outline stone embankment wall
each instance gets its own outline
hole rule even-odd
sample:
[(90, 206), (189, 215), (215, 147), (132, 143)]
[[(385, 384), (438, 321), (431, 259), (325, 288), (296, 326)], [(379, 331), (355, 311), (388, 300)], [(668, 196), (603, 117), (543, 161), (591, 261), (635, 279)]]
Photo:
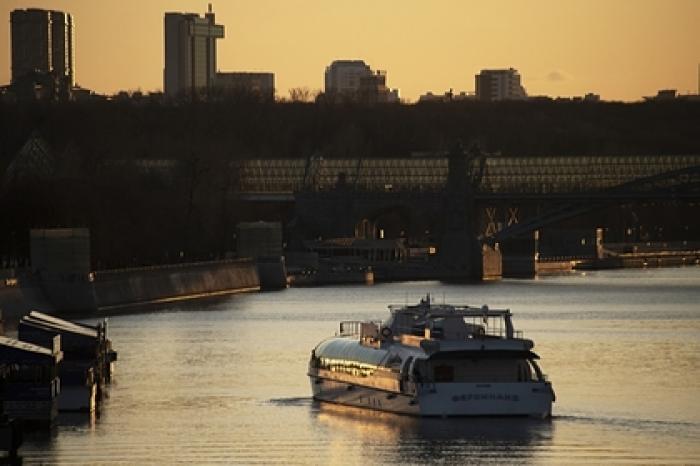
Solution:
[(129, 269), (95, 272), (93, 285), (96, 307), (100, 309), (110, 309), (152, 303), (166, 302), (242, 292), (260, 290), (260, 282), (255, 263), (249, 260), (232, 260), (226, 261), (207, 262), (133, 269)]
[(47, 275), (38, 276), (27, 271), (3, 278), (0, 284), (0, 308), (6, 318), (19, 317), (33, 309), (51, 313), (76, 311), (83, 312), (115, 309), (153, 303), (159, 303), (260, 290), (260, 281), (255, 262), (245, 259), (114, 270), (94, 272), (87, 277)]

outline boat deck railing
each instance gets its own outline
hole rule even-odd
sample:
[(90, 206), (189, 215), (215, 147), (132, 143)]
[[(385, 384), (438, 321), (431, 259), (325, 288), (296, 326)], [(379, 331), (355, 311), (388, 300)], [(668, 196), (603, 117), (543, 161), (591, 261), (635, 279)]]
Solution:
[[(489, 319), (485, 325), (482, 318), (475, 318), (465, 319), (465, 323), (473, 328), (480, 328), (484, 332), (475, 332), (472, 338), (486, 337), (509, 338), (504, 323), (498, 319)], [(340, 323), (340, 327), (336, 335), (342, 337), (356, 337), (360, 336), (360, 328), (361, 324), (369, 322), (358, 320), (345, 320)], [(425, 333), (425, 328), (410, 327), (399, 327), (397, 330), (399, 334), (423, 336)], [(523, 330), (513, 330), (513, 338), (519, 339), (523, 338)], [(441, 331), (433, 329), (433, 338), (441, 338)], [(372, 321), (379, 329), (383, 328), (381, 321)]]
[(382, 321), (340, 321), (339, 332), (335, 335), (340, 336), (359, 336), (361, 332), (361, 324), (365, 323), (372, 323), (376, 325), (378, 329), (382, 329)]
[[(465, 323), (472, 328), (479, 328), (483, 329), (483, 335), (487, 336), (503, 338), (509, 338), (508, 333), (508, 327), (505, 320), (501, 314), (489, 315), (476, 316), (472, 315), (468, 316), (464, 316)], [(512, 330), (512, 338), (520, 339), (523, 338), (523, 332), (520, 330)]]
[[(488, 326), (486, 327), (482, 326), (483, 332), (474, 332), (467, 338), (482, 338), (486, 337), (507, 339), (507, 331), (503, 328)], [(399, 334), (422, 336), (425, 334), (425, 329), (416, 327), (398, 327), (397, 330)], [(433, 329), (431, 332), (431, 338), (436, 339), (441, 339), (442, 335), (441, 329)], [(524, 339), (523, 331), (517, 330), (513, 332), (513, 339)]]
[[(468, 315), (462, 316), (468, 330), (471, 330), (470, 338), (480, 338), (487, 337), (507, 339), (509, 338), (520, 339), (524, 338), (522, 330), (512, 330), (512, 335), (508, 336), (508, 327), (503, 314), (474, 315)], [(371, 323), (375, 324), (380, 331), (383, 327), (383, 321), (359, 321), (341, 321), (336, 336), (348, 337), (353, 336), (360, 336), (362, 324)], [(398, 334), (421, 336), (425, 334), (425, 326), (415, 326), (413, 327), (394, 327), (394, 331)], [(438, 327), (433, 327), (431, 331), (431, 338), (440, 339), (442, 335), (442, 330)]]
[(341, 321), (339, 328), (338, 336), (350, 336), (359, 335), (361, 321)]

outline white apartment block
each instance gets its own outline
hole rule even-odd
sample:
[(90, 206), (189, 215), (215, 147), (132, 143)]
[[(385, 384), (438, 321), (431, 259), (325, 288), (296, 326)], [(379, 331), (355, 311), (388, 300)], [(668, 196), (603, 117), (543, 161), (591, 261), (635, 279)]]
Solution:
[(526, 99), (527, 95), (525, 90), (521, 84), (521, 77), (517, 70), (513, 68), (503, 69), (482, 70), (479, 74), (475, 76), (476, 88), (476, 95), (478, 100), (492, 101), (509, 100), (519, 100)]

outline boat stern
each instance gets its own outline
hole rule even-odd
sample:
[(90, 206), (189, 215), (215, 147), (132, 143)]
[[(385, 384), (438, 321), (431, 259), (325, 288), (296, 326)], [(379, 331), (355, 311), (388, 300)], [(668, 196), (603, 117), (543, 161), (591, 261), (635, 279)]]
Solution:
[(551, 416), (554, 393), (549, 382), (522, 382), (520, 383), (436, 383), (419, 385), (417, 398), (420, 408), (421, 415), (430, 416), (527, 416), (541, 418), (546, 418)]

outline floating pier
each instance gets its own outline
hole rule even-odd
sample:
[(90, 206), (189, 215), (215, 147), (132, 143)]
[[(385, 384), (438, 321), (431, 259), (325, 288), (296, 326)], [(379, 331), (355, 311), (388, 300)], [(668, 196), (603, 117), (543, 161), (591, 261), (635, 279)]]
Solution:
[(98, 402), (102, 399), (105, 387), (111, 380), (113, 364), (116, 359), (116, 353), (112, 350), (110, 341), (106, 336), (106, 320), (92, 326), (68, 321), (32, 310), (29, 315), (22, 318), (18, 325), (18, 336), (20, 340), (43, 346), (56, 336), (60, 336), (64, 357), (60, 370), (61, 388), (59, 399), (59, 411), (68, 411), (91, 412), (97, 409)]
[(59, 366), (63, 359), (60, 336), (55, 336), (48, 340), (46, 346), (41, 346), (31, 343), (0, 336), (0, 398), (2, 405), (3, 414), (12, 419), (20, 419), (27, 425), (50, 426), (58, 414), (58, 398), (60, 391)]
[(93, 412), (98, 410), (107, 384), (111, 381), (113, 366), (117, 356), (107, 336), (107, 322), (103, 321), (93, 325), (80, 324), (38, 312), (33, 311), (20, 319), (17, 329), (18, 339), (0, 336), (0, 450), (12, 455), (21, 439), (21, 428), (51, 427), (60, 412)]

